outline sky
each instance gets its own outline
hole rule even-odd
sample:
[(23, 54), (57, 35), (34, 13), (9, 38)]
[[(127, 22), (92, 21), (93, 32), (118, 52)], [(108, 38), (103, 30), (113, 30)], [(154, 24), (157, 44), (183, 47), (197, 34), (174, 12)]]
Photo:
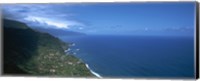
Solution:
[(195, 2), (167, 2), (142, 3), (138, 2), (136, 3), (74, 3), (52, 4), (7, 4), (1, 5), (2, 7), (3, 17), (8, 19), (17, 20), (25, 23), (31, 27), (36, 27), (54, 29), (58, 29), (67, 30), (84, 33), (93, 35), (150, 35), (185, 36), (194, 36), (195, 20)]

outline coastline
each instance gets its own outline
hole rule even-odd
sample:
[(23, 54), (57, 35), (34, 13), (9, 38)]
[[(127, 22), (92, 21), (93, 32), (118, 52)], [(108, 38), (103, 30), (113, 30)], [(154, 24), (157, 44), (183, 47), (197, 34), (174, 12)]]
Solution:
[(87, 63), (85, 63), (85, 66), (89, 69), (92, 74), (99, 78), (104, 78), (102, 76), (91, 69)]
[[(84, 63), (87, 69), (94, 75), (99, 78), (104, 78), (101, 76), (99, 76), (101, 75), (97, 73), (91, 69), (87, 63)], [(80, 59), (79, 57), (78, 59)], [(66, 52), (66, 54), (67, 54), (67, 53)]]
[[(104, 78), (102, 76), (91, 69), (88, 64), (84, 62), (85, 65), (88, 70), (94, 75), (99, 78)], [(66, 55), (67, 54), (70, 52), (71, 52), (73, 56), (75, 53), (73, 52), (71, 47), (75, 46), (75, 43), (72, 43), (70, 44), (68, 49), (64, 51)], [(79, 57), (78, 59), (80, 59)]]

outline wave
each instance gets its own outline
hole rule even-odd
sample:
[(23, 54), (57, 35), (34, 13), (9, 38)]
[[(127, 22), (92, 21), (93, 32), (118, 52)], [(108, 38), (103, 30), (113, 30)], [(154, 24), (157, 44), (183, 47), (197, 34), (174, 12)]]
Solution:
[[(97, 73), (91, 69), (90, 68), (88, 64), (86, 62), (85, 65), (87, 68), (88, 69), (89, 69), (92, 74), (99, 78), (104, 78), (101, 76), (99, 76), (101, 75)], [(73, 51), (73, 49), (70, 48), (70, 46), (68, 49), (64, 51), (66, 54), (70, 52), (72, 53), (70, 54), (76, 55), (76, 53), (77, 52)], [(75, 46), (75, 42), (74, 44), (73, 42), (71, 46)], [(78, 51), (81, 49), (75, 49), (74, 50)], [(80, 57), (79, 59), (81, 60)]]
[(91, 69), (90, 68), (87, 63), (86, 65), (85, 63), (85, 65), (90, 71), (90, 72), (99, 78), (103, 78), (104, 77), (100, 76), (101, 75), (97, 73)]

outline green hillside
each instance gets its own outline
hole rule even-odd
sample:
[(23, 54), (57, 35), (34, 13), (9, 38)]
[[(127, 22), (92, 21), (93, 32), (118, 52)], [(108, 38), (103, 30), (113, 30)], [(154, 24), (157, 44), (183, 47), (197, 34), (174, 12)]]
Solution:
[(75, 77), (91, 77), (93, 76), (82, 61), (77, 58), (73, 56), (68, 54), (66, 55), (64, 52), (64, 50), (68, 49), (68, 44), (67, 44), (52, 36), (46, 33), (43, 33), (35, 31), (30, 28), (25, 24), (20, 22), (6, 19), (4, 19), (3, 22), (3, 52), (3, 74), (6, 75), (20, 74), (25, 75), (33, 75), (54, 76)]

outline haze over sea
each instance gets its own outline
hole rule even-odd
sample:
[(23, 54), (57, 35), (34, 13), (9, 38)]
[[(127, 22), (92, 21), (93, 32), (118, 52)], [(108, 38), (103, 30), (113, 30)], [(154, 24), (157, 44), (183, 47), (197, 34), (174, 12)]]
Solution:
[(70, 48), (74, 51), (74, 55), (81, 59), (86, 63), (89, 65), (90, 69), (91, 69), (98, 74), (103, 77), (108, 77), (137, 78), (145, 77), (146, 78), (157, 78), (155, 77), (162, 78), (194, 78), (194, 42), (193, 37), (175, 36), (120, 36), (92, 35), (87, 35), (83, 36), (74, 36), (68, 37), (70, 36), (62, 37), (62, 39), (66, 42), (72, 42), (76, 44)]

